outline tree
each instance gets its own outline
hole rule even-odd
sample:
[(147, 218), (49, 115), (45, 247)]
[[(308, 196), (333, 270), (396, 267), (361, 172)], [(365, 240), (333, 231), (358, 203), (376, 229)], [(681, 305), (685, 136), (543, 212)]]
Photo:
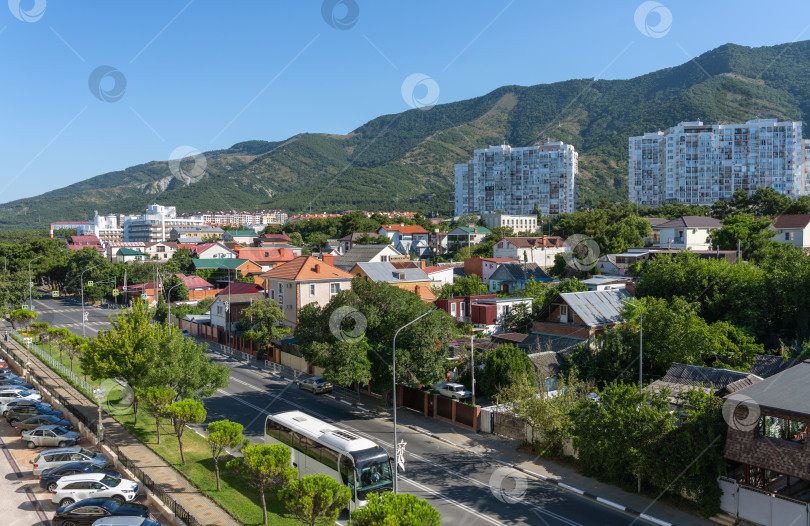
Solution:
[(88, 349), (90, 344), (90, 339), (80, 336), (71, 334), (64, 341), (66, 345), (66, 348), (70, 362), (70, 369), (73, 373), (73, 366), (75, 358), (79, 357), (80, 358), (84, 356)]
[(517, 332), (524, 333), (530, 331), (532, 327), (533, 317), (529, 306), (521, 303), (517, 305), (505, 316), (501, 322), (501, 330), (504, 332)]
[(290, 465), (291, 459), (291, 452), (287, 447), (281, 444), (268, 445), (264, 444), (246, 445), (242, 450), (243, 457), (233, 459), (227, 463), (227, 467), (247, 479), (248, 483), (256, 489), (260, 495), (263, 514), (263, 523), (267, 525), (267, 515), (265, 495), (265, 491), (269, 489), (278, 490), (288, 486), (298, 475), (298, 471)]
[(47, 322), (34, 322), (30, 324), (30, 329), (35, 335), (41, 339), (44, 339), (45, 335), (48, 334), (48, 330), (51, 325)]
[(303, 246), (303, 238), (300, 232), (293, 232), (289, 234), (290, 242), (290, 244), (299, 247)]
[(392, 526), (441, 526), (441, 516), (435, 508), (426, 501), (414, 495), (405, 493), (394, 494), (389, 492), (380, 494), (369, 494), (366, 506), (354, 511), (350, 522), (350, 526), (375, 526), (379, 525)]
[(237, 329), (245, 331), (242, 336), (248, 340), (257, 342), (261, 347), (262, 351), (274, 341), (278, 341), (291, 330), (280, 325), (285, 319), (284, 314), (276, 301), (269, 299), (260, 301), (256, 301), (242, 311), (242, 319), (237, 324)]
[(188, 289), (185, 285), (185, 281), (180, 277), (172, 275), (164, 280), (162, 287), (169, 297), (167, 298), (167, 302), (170, 303), (178, 301), (184, 301), (189, 299)]
[(314, 342), (309, 353), (313, 364), (324, 368), (323, 376), (327, 381), (340, 386), (349, 387), (356, 384), (358, 386), (367, 384), (371, 375), (371, 363), (367, 356), (371, 348), (365, 336), (356, 341), (334, 339), (330, 342)]
[(217, 389), (227, 386), (229, 371), (227, 366), (214, 364), (206, 355), (207, 344), (199, 343), (192, 338), (185, 338), (175, 329), (161, 341), (151, 343), (155, 348), (147, 351), (153, 358), (155, 365), (142, 372), (136, 380), (140, 386), (160, 386), (171, 387), (177, 394), (177, 399), (192, 399), (196, 400), (213, 395)]
[(161, 444), (161, 433), (160, 418), (167, 414), (168, 408), (172, 403), (177, 395), (173, 389), (166, 387), (151, 386), (139, 394), (140, 403), (146, 406), (146, 410), (154, 416), (157, 436), (157, 443)]
[(205, 420), (207, 413), (202, 403), (195, 400), (180, 400), (169, 405), (166, 409), (167, 413), (171, 416), (175, 432), (178, 439), (179, 447), (181, 458), (181, 463), (185, 464), (184, 450), (182, 439), (186, 424), (191, 423), (201, 423)]
[(496, 394), (500, 389), (504, 389), (515, 383), (526, 383), (533, 384), (534, 378), (534, 367), (526, 352), (510, 344), (502, 345), (488, 353), (485, 364), (484, 370), (479, 379), (478, 384), (481, 393), (491, 396)]
[(27, 329), (32, 322), (37, 318), (38, 314), (34, 311), (26, 309), (18, 309), (11, 311), (10, 316), (11, 323), (15, 330), (19, 330), (20, 328)]
[(61, 363), (62, 352), (65, 340), (72, 334), (68, 329), (64, 328), (57, 328), (51, 327), (47, 329), (50, 342), (49, 348), (53, 348), (52, 347), (55, 342), (60, 351), (60, 361)]
[(231, 449), (237, 450), (249, 444), (249, 440), (246, 439), (243, 434), (243, 425), (238, 423), (227, 420), (223, 420), (210, 423), (207, 428), (208, 435), (206, 439), (212, 452), (212, 457), (214, 462), (217, 491), (221, 491), (220, 478), (219, 461), (221, 456), (226, 450)]
[(19, 272), (13, 273), (10, 271), (7, 272), (0, 270), (0, 317), (4, 317), (10, 314), (12, 310), (11, 305), (18, 305), (27, 300), (29, 289), (27, 272)]
[(194, 264), (192, 254), (189, 248), (180, 247), (174, 253), (167, 263), (168, 266), (170, 264), (176, 267), (176, 271), (189, 275), (194, 272)]
[(335, 523), (341, 510), (347, 507), (351, 499), (351, 493), (348, 487), (328, 476), (323, 474), (315, 474), (306, 476), (292, 482), (289, 487), (280, 491), (279, 495), (289, 511), (302, 523), (309, 526), (325, 525), (331, 525)]
[(756, 218), (750, 214), (733, 214), (723, 219), (721, 228), (712, 232), (711, 236), (713, 245), (723, 250), (736, 250), (739, 242), (741, 250), (747, 255), (755, 254), (773, 242), (775, 232), (771, 227), (774, 221), (767, 217)]
[(472, 252), (472, 248), (468, 246), (463, 246), (458, 249), (453, 257), (453, 261), (458, 262), (462, 262), (468, 258), (472, 257), (473, 253)]

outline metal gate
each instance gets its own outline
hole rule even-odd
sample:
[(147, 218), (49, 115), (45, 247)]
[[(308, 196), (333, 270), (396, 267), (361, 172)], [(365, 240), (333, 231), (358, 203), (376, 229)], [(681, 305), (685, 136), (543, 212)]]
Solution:
[(421, 390), (412, 388), (407, 386), (402, 386), (402, 400), (400, 403), (405, 407), (423, 413), (426, 411), (426, 393)]
[(525, 442), (526, 436), (526, 423), (522, 420), (516, 418), (506, 413), (500, 412), (495, 412), (493, 415), (493, 424), (492, 429), (493, 433)]

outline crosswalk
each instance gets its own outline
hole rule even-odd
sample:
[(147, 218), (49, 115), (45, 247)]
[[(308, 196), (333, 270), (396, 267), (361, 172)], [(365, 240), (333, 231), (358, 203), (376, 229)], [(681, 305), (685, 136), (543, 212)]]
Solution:
[[(78, 323), (56, 324), (51, 324), (51, 327), (60, 328), (69, 328), (82, 327), (83, 323), (79, 322)], [(108, 321), (88, 321), (83, 324), (87, 326), (110, 325)]]

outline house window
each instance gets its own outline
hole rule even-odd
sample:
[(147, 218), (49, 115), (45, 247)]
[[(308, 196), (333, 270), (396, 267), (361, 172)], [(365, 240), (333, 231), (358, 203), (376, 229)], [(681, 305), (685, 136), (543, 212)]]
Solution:
[(785, 232), (785, 240), (788, 241), (792, 241), (793, 239), (793, 232)]
[(331, 283), (330, 286), (330, 295), (337, 295), (340, 290), (340, 284), (338, 283)]
[(274, 290), (270, 290), (270, 299), (275, 299), (275, 292)]
[(224, 311), (224, 307), (220, 305), (221, 306), (217, 306), (217, 314), (219, 315), (223, 315)]
[(799, 422), (771, 416), (767, 415), (761, 415), (757, 431), (760, 436), (779, 439), (799, 443), (804, 443), (808, 431), (806, 422)]
[(309, 287), (309, 295), (310, 297), (314, 297), (316, 294), (316, 285), (314, 284), (310, 284)]
[(283, 285), (284, 284), (280, 283), (278, 285), (278, 290), (279, 294), (283, 294)]

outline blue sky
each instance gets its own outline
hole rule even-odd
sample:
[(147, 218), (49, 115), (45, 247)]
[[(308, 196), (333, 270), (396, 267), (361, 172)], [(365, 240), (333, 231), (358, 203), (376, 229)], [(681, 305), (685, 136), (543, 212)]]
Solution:
[[(322, 0), (224, 2), (211, 0), (99, 1), (11, 0), (9, 9), (0, 2), (0, 114), (3, 124), (0, 128), (0, 203), (31, 196), (100, 174), (153, 160), (167, 160), (175, 149), (188, 145), (205, 152), (250, 139), (280, 140), (301, 132), (347, 133), (374, 117), (410, 109), (402, 94), (402, 83), (413, 73), (432, 77), (440, 104), (478, 96), (506, 84), (530, 85), (576, 78), (627, 78), (679, 64), (726, 42), (759, 46), (810, 39), (810, 3), (805, 0), (772, 2), (667, 0), (645, 5), (649, 15), (636, 26), (635, 17), (642, 1), (543, 2), (530, 0), (372, 2), (368, 0), (326, 0), (336, 5), (325, 19)], [(101, 80), (91, 91), (90, 78), (95, 70)], [(418, 99), (428, 95), (424, 82), (414, 95)]]

